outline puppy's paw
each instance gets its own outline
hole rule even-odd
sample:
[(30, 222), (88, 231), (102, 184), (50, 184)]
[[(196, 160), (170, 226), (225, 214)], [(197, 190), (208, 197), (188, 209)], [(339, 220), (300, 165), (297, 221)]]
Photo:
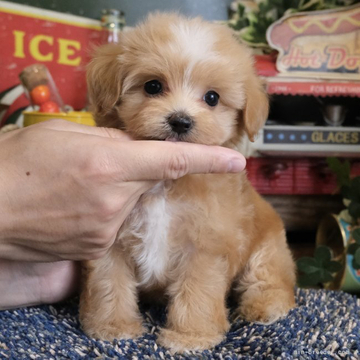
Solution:
[(181, 333), (168, 329), (162, 329), (158, 337), (157, 342), (161, 345), (169, 349), (173, 353), (182, 353), (188, 350), (204, 350), (209, 349), (220, 343), (224, 338), (224, 334), (220, 333), (214, 334), (195, 334)]
[(135, 321), (131, 323), (121, 323), (120, 325), (116, 326), (108, 324), (108, 325), (99, 324), (95, 326), (90, 328), (88, 327), (84, 329), (85, 333), (89, 336), (101, 340), (112, 341), (115, 339), (123, 339), (136, 338), (141, 336), (145, 331), (144, 327), (143, 327), (141, 322)]
[(268, 325), (287, 315), (290, 309), (295, 306), (294, 296), (293, 292), (282, 289), (267, 289), (260, 291), (253, 291), (249, 290), (244, 293), (242, 297), (241, 304), (239, 308), (239, 315), (249, 322), (256, 322)]

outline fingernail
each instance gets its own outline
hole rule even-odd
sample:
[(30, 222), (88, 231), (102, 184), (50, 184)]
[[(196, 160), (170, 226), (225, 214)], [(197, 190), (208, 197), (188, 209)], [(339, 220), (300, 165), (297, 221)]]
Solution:
[(246, 161), (243, 160), (238, 158), (234, 158), (236, 159), (232, 159), (228, 165), (228, 167), (227, 171), (231, 173), (236, 173), (240, 172), (244, 169), (246, 165)]

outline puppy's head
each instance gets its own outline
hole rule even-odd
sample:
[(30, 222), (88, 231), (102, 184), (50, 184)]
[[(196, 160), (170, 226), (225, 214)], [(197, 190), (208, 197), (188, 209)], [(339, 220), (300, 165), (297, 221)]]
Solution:
[(268, 102), (260, 81), (254, 72), (251, 52), (234, 38), (232, 31), (225, 26), (209, 23), (197, 18), (189, 19), (173, 14), (157, 14), (151, 16), (143, 23), (134, 29), (122, 34), (119, 44), (100, 47), (89, 65), (87, 76), (89, 93), (97, 125), (124, 129), (137, 139), (174, 140), (205, 144), (222, 145), (230, 141), (236, 141), (245, 131), (252, 140), (265, 121), (268, 110)]

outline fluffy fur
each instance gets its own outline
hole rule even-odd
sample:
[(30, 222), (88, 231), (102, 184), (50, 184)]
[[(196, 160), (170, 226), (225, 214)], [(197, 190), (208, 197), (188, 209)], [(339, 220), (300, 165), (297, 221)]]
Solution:
[[(159, 343), (177, 352), (189, 349), (205, 349), (220, 343), (229, 327), (226, 298), (231, 288), (239, 299), (238, 314), (250, 321), (271, 322), (286, 314), (294, 304), (293, 288), (295, 280), (293, 259), (287, 246), (282, 221), (269, 204), (264, 201), (251, 186), (244, 172), (239, 174), (205, 175), (189, 175), (175, 181), (163, 182), (144, 195), (119, 230), (116, 241), (105, 257), (85, 264), (84, 288), (81, 295), (80, 318), (84, 329), (89, 335), (106, 340), (139, 336), (143, 333), (142, 320), (137, 305), (139, 293), (162, 294), (168, 301), (168, 315), (167, 324), (158, 337)], [(151, 15), (142, 25), (122, 35), (120, 43), (99, 48), (88, 68), (88, 82), (90, 97), (94, 106), (94, 114), (98, 125), (123, 129), (136, 139), (161, 140), (174, 140), (234, 147), (245, 132), (252, 140), (267, 118), (268, 102), (260, 81), (255, 74), (250, 50), (238, 43), (229, 29), (224, 26), (205, 22), (199, 18), (189, 19), (173, 14)], [(174, 134), (169, 124), (169, 116), (175, 113), (187, 114), (193, 121), (193, 127), (185, 134)], [(144, 83), (154, 79), (161, 82), (164, 91), (156, 95), (148, 95), (144, 90)], [(203, 97), (210, 89), (221, 95), (217, 106), (208, 106)]]

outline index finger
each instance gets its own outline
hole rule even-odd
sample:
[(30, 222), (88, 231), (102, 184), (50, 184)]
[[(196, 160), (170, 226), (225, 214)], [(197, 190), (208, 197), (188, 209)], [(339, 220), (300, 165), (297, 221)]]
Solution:
[(234, 150), (217, 146), (211, 146), (178, 142), (142, 141), (130, 141), (121, 144), (121, 160), (119, 164), (121, 174), (119, 174), (122, 180), (128, 181), (149, 180), (177, 179), (188, 174), (229, 173), (237, 173), (243, 171), (246, 165), (246, 160), (242, 155)]

